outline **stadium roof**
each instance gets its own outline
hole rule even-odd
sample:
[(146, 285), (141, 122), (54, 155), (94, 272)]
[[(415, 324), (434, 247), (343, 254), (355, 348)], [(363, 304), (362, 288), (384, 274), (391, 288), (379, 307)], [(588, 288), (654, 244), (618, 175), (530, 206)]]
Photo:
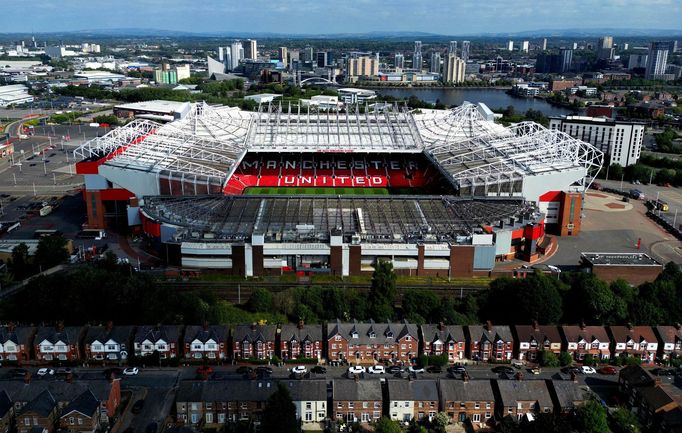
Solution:
[(84, 144), (74, 151), (76, 158), (86, 159), (110, 155), (104, 164), (157, 173), (169, 172), (176, 178), (209, 177), (213, 183), (225, 184), (246, 151), (354, 152), (424, 152), (436, 161), (462, 191), (480, 186), (503, 185), (499, 190), (518, 192), (518, 185), (526, 176), (579, 169), (590, 175), (596, 174), (603, 162), (603, 154), (592, 146), (559, 131), (550, 130), (531, 122), (524, 122), (508, 127), (486, 120), (476, 105), (466, 104), (451, 110), (430, 110), (410, 112), (395, 105), (383, 105), (374, 111), (367, 106), (350, 105), (345, 112), (302, 111), (299, 105), (261, 104), (257, 112), (246, 112), (234, 107), (210, 106), (204, 103), (192, 104), (190, 113), (182, 119), (163, 125), (148, 121), (136, 121)]
[(344, 236), (359, 236), (360, 240), (379, 243), (384, 242), (455, 242), (473, 234), (482, 225), (491, 225), (513, 217), (530, 221), (535, 217), (535, 210), (520, 199), (466, 199), (449, 196), (384, 196), (380, 197), (340, 196), (300, 196), (296, 197), (244, 195), (240, 196), (224, 196), (210, 195), (185, 197), (158, 196), (145, 198), (144, 213), (154, 220), (181, 227), (189, 227), (196, 233), (186, 233), (187, 237), (202, 239), (201, 234), (210, 233), (213, 239), (235, 241), (250, 240), (252, 235), (264, 235), (266, 242), (290, 242), (297, 241), (328, 242), (332, 233)]

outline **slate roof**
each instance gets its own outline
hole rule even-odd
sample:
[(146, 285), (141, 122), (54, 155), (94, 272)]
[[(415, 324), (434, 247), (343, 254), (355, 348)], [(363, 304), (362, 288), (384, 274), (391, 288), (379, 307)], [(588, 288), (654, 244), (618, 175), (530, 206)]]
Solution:
[(33, 413), (45, 418), (50, 415), (56, 406), (56, 400), (48, 390), (44, 390), (38, 395), (19, 410), (17, 416), (28, 413)]
[(322, 329), (321, 325), (304, 325), (299, 329), (298, 325), (289, 324), (281, 325), (281, 333), (280, 337), (282, 341), (290, 341), (295, 338), (296, 341), (309, 341), (313, 342), (318, 341), (322, 341)]
[[(410, 335), (414, 341), (419, 341), (418, 328), (416, 324), (411, 324), (406, 321), (399, 323), (376, 323), (372, 321), (365, 323), (355, 321), (351, 323), (343, 323), (338, 320), (328, 325), (328, 331), (327, 340), (328, 340), (339, 334), (351, 344), (382, 344), (385, 342), (396, 342), (405, 336)], [(353, 333), (357, 333), (357, 338), (353, 338)], [(371, 338), (372, 333), (376, 336)]]
[(115, 326), (111, 327), (101, 326), (93, 326), (88, 328), (84, 341), (85, 344), (91, 344), (96, 341), (98, 341), (103, 344), (110, 340), (112, 340), (120, 344), (128, 344), (133, 331), (133, 326)]
[(561, 343), (561, 337), (557, 326), (545, 325), (516, 325), (515, 328), (516, 334), (520, 342), (527, 342), (536, 341), (539, 347), (542, 347), (546, 339), (550, 343)]
[(277, 330), (277, 325), (263, 325), (241, 324), (236, 326), (235, 330), (234, 341), (241, 342), (246, 341), (253, 343), (260, 341), (265, 342), (270, 341), (274, 342)]
[(586, 400), (586, 392), (581, 388), (579, 384), (572, 381), (560, 380), (553, 380), (548, 382), (551, 391), (556, 400), (557, 404), (561, 410), (571, 410), (576, 408), (579, 403)]
[(490, 330), (484, 325), (470, 325), (468, 328), (471, 340), (476, 342), (487, 341), (493, 343), (499, 340), (506, 342), (513, 342), (513, 336), (510, 327), (497, 325), (491, 327)]
[(184, 343), (189, 343), (198, 340), (204, 343), (211, 339), (217, 343), (223, 342), (224, 344), (227, 340), (228, 334), (228, 330), (227, 326), (219, 325), (213, 325), (208, 327), (200, 326), (187, 326), (185, 329)]
[(62, 417), (67, 415), (75, 411), (80, 413), (86, 416), (91, 418), (95, 415), (100, 403), (93, 393), (88, 389), (75, 399), (71, 401), (64, 411)]
[(342, 379), (332, 381), (333, 393), (333, 400), (350, 401), (382, 401), (382, 396), (381, 383), (377, 380), (361, 380), (357, 381), (348, 379), (344, 380)]
[(161, 340), (169, 343), (178, 341), (180, 330), (180, 326), (176, 325), (163, 325), (161, 326), (141, 326), (137, 328), (134, 339), (134, 343), (141, 343), (146, 340), (148, 340), (154, 343)]
[(112, 384), (105, 380), (74, 381), (70, 383), (66, 381), (41, 381), (35, 380), (27, 384), (22, 381), (4, 381), (2, 385), (3, 389), (8, 393), (12, 401), (17, 402), (28, 402), (34, 399), (41, 393), (48, 390), (55, 399), (57, 401), (63, 404), (68, 404), (86, 391), (90, 389), (97, 399), (101, 401), (107, 401), (111, 393)]
[(616, 343), (626, 342), (631, 339), (636, 343), (640, 343), (641, 341), (654, 342), (658, 342), (653, 330), (650, 326), (636, 326), (632, 327), (624, 326), (610, 326), (609, 329)]
[(4, 417), (12, 407), (13, 405), (11, 400), (10, 397), (5, 390), (0, 390), (0, 419)]
[(669, 386), (659, 385), (660, 386), (642, 387), (638, 391), (642, 397), (647, 403), (648, 407), (656, 411), (667, 405), (671, 404), (675, 402)]
[(327, 380), (290, 380), (288, 381), (284, 380), (279, 382), (283, 384), (288, 388), (293, 401), (327, 401)]
[(251, 380), (209, 381), (199, 381), (190, 380), (181, 382), (177, 393), (176, 402), (212, 402), (241, 401), (266, 401), (277, 388), (277, 382), (270, 380)]
[(490, 380), (474, 380), (464, 381), (448, 379), (440, 379), (439, 384), (440, 390), (443, 401), (495, 401), (493, 389)]
[(505, 407), (517, 407), (517, 402), (533, 402), (537, 401), (541, 407), (554, 407), (547, 385), (544, 380), (496, 380), (499, 391), (502, 404)]
[(426, 342), (432, 343), (439, 340), (445, 344), (450, 341), (455, 342), (464, 342), (465, 340), (464, 330), (462, 326), (452, 325), (443, 326), (442, 328), (435, 324), (425, 324), (421, 326), (423, 339)]
[(31, 338), (35, 332), (35, 328), (31, 327), (15, 327), (11, 330), (6, 326), (2, 326), (0, 329), (0, 344), (4, 344), (10, 341), (18, 345), (22, 344), (28, 347), (31, 345)]
[(647, 370), (638, 365), (630, 365), (632, 366), (627, 366), (620, 370), (619, 375), (619, 381), (621, 380), (626, 381), (629, 385), (634, 387), (643, 386), (650, 386), (656, 383), (656, 380), (652, 374)]
[(677, 341), (682, 341), (682, 328), (673, 326), (657, 326), (655, 329), (662, 342), (667, 343), (674, 343)]
[(388, 380), (387, 383), (389, 401), (397, 400), (404, 401), (439, 401), (438, 388), (435, 380)]
[(38, 345), (46, 340), (52, 344), (54, 344), (60, 341), (70, 345), (74, 345), (78, 346), (81, 332), (83, 328), (81, 327), (68, 326), (61, 329), (54, 327), (39, 327), (34, 340), (34, 344)]
[(577, 343), (581, 340), (585, 340), (588, 344), (596, 340), (603, 342), (610, 342), (610, 339), (606, 331), (606, 328), (602, 326), (586, 326), (571, 325), (567, 326), (562, 326), (561, 329), (565, 337), (567, 342)]

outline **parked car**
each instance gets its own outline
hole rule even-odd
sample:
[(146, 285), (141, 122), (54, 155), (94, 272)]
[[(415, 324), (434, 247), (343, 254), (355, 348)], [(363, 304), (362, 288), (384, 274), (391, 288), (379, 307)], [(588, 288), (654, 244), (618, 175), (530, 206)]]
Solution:
[(384, 366), (380, 365), (373, 365), (368, 368), (368, 372), (371, 374), (383, 374), (385, 373), (385, 369)]
[(138, 400), (132, 405), (131, 412), (134, 414), (139, 414), (142, 410), (144, 406), (145, 401), (142, 399)]
[(402, 367), (395, 365), (391, 365), (393, 366), (389, 366), (386, 371), (390, 374), (394, 374), (402, 372)]
[(251, 367), (247, 366), (241, 366), (237, 368), (236, 373), (241, 374), (248, 374), (253, 370)]
[(537, 375), (541, 373), (541, 369), (539, 367), (535, 367), (530, 369), (530, 373)]
[(255, 369), (256, 371), (256, 373), (261, 373), (261, 374), (265, 373), (271, 375), (273, 372), (272, 368), (267, 366), (259, 366)]
[(301, 365), (302, 366), (296, 366), (290, 369), (291, 373), (296, 374), (303, 374), (307, 373), (307, 369), (306, 367)]
[(462, 374), (466, 372), (466, 368), (463, 366), (450, 366), (452, 367), (448, 367), (447, 372), (453, 374)]
[(515, 372), (513, 368), (508, 366), (497, 366), (493, 368), (492, 367), (492, 371), (499, 374), (501, 373), (514, 374), (514, 372)]
[(325, 367), (321, 366), (318, 365), (311, 368), (311, 372), (317, 374), (326, 374), (327, 370)]
[(596, 372), (596, 371), (593, 367), (589, 366), (582, 366), (581, 368), (581, 372), (584, 374), (595, 374)]
[(408, 369), (409, 372), (412, 373), (424, 373), (425, 371), (426, 370), (422, 367), (414, 366), (411, 365)]
[(37, 375), (39, 376), (54, 375), (55, 372), (54, 369), (48, 368), (41, 368), (37, 371)]
[(607, 375), (616, 375), (618, 372), (619, 371), (615, 368), (611, 366), (605, 366), (600, 368), (596, 371), (600, 374)]
[(106, 378), (109, 378), (112, 374), (117, 377), (120, 377), (123, 373), (123, 369), (116, 367), (111, 367), (113, 368), (109, 368), (105, 369), (103, 373)]
[(10, 371), (10, 373), (12, 376), (13, 377), (23, 377), (29, 372), (27, 369), (19, 368), (18, 369), (14, 369)]
[(655, 375), (663, 377), (673, 377), (677, 374), (676, 373), (675, 369), (674, 369), (657, 368), (652, 371)]
[(214, 370), (211, 366), (203, 365), (199, 367), (198, 367), (196, 371), (197, 375), (202, 376), (207, 376), (213, 373)]
[(366, 372), (365, 367), (359, 366), (350, 366), (347, 371), (349, 375), (352, 374), (359, 374), (364, 373)]
[(431, 366), (426, 369), (426, 371), (429, 373), (442, 373), (442, 368), (439, 366)]
[(139, 373), (139, 369), (136, 367), (128, 367), (123, 370), (123, 375), (132, 376), (136, 375)]
[(55, 373), (57, 375), (67, 375), (72, 373), (72, 369), (67, 367), (65, 368), (58, 368)]

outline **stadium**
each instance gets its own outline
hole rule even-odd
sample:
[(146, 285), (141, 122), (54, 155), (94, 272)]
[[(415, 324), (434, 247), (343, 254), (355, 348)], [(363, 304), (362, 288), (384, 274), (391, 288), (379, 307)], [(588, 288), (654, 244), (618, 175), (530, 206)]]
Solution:
[(397, 105), (350, 106), (340, 112), (304, 110), (299, 106), (261, 105), (256, 113), (197, 102), (183, 118), (164, 124), (139, 119), (76, 148), (77, 172), (84, 176), (89, 228), (127, 228), (144, 234), (168, 263), (192, 269), (212, 269), (243, 276), (276, 275), (287, 272), (322, 273), (346, 277), (372, 272), (377, 259), (391, 260), (398, 274), (450, 277), (488, 275), (498, 261), (516, 258), (532, 261), (552, 246), (545, 234), (572, 235), (579, 233), (583, 193), (603, 164), (603, 154), (592, 146), (559, 131), (552, 131), (529, 121), (506, 127), (496, 123), (488, 107), (467, 103), (450, 110), (408, 110)]

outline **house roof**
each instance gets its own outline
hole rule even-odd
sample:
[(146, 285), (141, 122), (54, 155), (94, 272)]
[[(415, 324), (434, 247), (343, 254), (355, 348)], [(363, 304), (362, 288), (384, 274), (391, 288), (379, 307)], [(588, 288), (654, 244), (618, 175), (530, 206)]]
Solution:
[(112, 385), (108, 380), (82, 380), (73, 382), (63, 381), (31, 381), (28, 385), (22, 381), (5, 381), (2, 385), (14, 402), (28, 402), (34, 399), (41, 393), (47, 389), (57, 401), (63, 404), (68, 404), (89, 389), (99, 401), (104, 401), (108, 400), (111, 393)]
[(418, 401), (438, 401), (439, 399), (437, 384), (435, 380), (388, 380), (388, 394), (389, 400)]
[(4, 417), (12, 407), (13, 405), (9, 395), (8, 394), (5, 390), (0, 390), (0, 419)]
[(514, 327), (519, 341), (526, 342), (536, 341), (540, 345), (544, 344), (545, 339), (551, 343), (561, 343), (561, 337), (557, 326), (545, 325), (517, 325)]
[(47, 389), (43, 391), (19, 410), (18, 415), (29, 413), (33, 413), (42, 417), (48, 417), (56, 407), (56, 400)]
[(559, 407), (564, 410), (569, 409), (574, 409), (577, 405), (577, 403), (582, 402), (586, 399), (586, 392), (581, 388), (579, 384), (572, 381), (558, 380), (548, 381), (549, 387), (556, 399), (556, 401)]
[(583, 340), (590, 343), (596, 340), (603, 342), (609, 342), (610, 340), (605, 327), (601, 326), (587, 326), (569, 325), (567, 326), (562, 326), (561, 329), (565, 337), (567, 342), (576, 342)]
[(206, 326), (208, 327), (200, 326), (187, 326), (185, 329), (184, 343), (189, 343), (198, 340), (204, 343), (212, 339), (214, 341), (218, 343), (227, 341), (228, 331), (227, 326), (221, 325)]
[(181, 402), (206, 402), (245, 401), (266, 401), (277, 388), (277, 382), (270, 380), (246, 380), (224, 381), (201, 381), (189, 380), (181, 382), (177, 394), (176, 401)]
[(665, 406), (675, 402), (675, 400), (671, 394), (670, 389), (666, 388), (662, 385), (657, 386), (649, 386), (640, 388), (638, 391), (649, 407), (655, 411), (659, 410)]
[(626, 342), (631, 339), (636, 343), (640, 343), (641, 341), (654, 342), (658, 341), (651, 327), (649, 326), (636, 326), (632, 327), (624, 326), (610, 326), (609, 328), (610, 332), (616, 342)]
[(83, 328), (81, 327), (68, 326), (60, 329), (55, 327), (39, 327), (36, 334), (34, 341), (36, 345), (46, 340), (52, 344), (54, 344), (60, 341), (72, 345), (78, 345), (79, 341), (79, 337)]
[(11, 329), (5, 325), (0, 328), (0, 344), (4, 344), (10, 341), (18, 345), (22, 344), (26, 346), (30, 346), (31, 340), (30, 342), (31, 337), (35, 331), (35, 328), (31, 327), (15, 327)]
[(134, 339), (134, 343), (141, 343), (147, 340), (152, 342), (156, 342), (162, 340), (169, 343), (178, 341), (180, 330), (180, 326), (176, 325), (163, 325), (161, 326), (141, 326), (137, 328)]
[[(406, 321), (399, 323), (376, 323), (372, 321), (365, 323), (355, 321), (351, 323), (344, 323), (337, 321), (328, 325), (329, 329), (327, 337), (328, 340), (336, 335), (340, 335), (351, 344), (381, 344), (385, 342), (395, 342), (408, 335), (412, 337), (415, 341), (419, 340), (417, 325), (411, 324)], [(355, 333), (358, 338), (352, 338)]]
[(544, 380), (500, 380), (496, 382), (499, 390), (501, 401), (503, 406), (507, 407), (511, 406), (516, 407), (518, 402), (537, 401), (541, 407), (553, 407), (553, 403), (547, 386)]
[(444, 401), (495, 401), (492, 385), (490, 380), (476, 380), (462, 381), (449, 379), (445, 380), (441, 379), (439, 383), (441, 395)]
[(236, 326), (235, 330), (234, 341), (238, 342), (247, 341), (251, 343), (259, 341), (275, 341), (277, 329), (277, 325), (263, 325), (241, 324)]
[(71, 401), (64, 411), (62, 417), (67, 415), (73, 412), (78, 412), (82, 414), (91, 418), (94, 417), (98, 408), (100, 403), (93, 393), (88, 389), (75, 399)]
[(674, 326), (657, 326), (655, 329), (657, 333), (661, 339), (664, 343), (674, 343), (677, 341), (682, 341), (682, 328)]
[(283, 384), (288, 388), (293, 401), (327, 401), (327, 380), (284, 380), (279, 382)]
[(641, 386), (650, 386), (656, 383), (656, 380), (650, 372), (638, 365), (631, 365), (627, 366), (620, 370), (619, 374), (619, 378), (627, 382), (632, 386), (636, 387)]
[(448, 325), (441, 327), (439, 325), (431, 324), (425, 324), (421, 326), (422, 334), (424, 341), (432, 343), (438, 340), (444, 343), (451, 341), (454, 342), (464, 342), (465, 340), (464, 330), (462, 326), (454, 325)]
[(280, 337), (282, 341), (290, 341), (295, 338), (298, 341), (322, 341), (322, 327), (319, 325), (303, 325), (300, 329), (297, 325), (289, 324), (281, 325), (281, 333)]
[(361, 380), (357, 381), (348, 379), (333, 380), (332, 384), (333, 392), (333, 400), (350, 401), (381, 401), (382, 399), (381, 383), (377, 380)]
[(96, 341), (101, 343), (105, 343), (110, 340), (112, 340), (120, 344), (123, 343), (128, 343), (133, 330), (133, 326), (115, 326), (111, 327), (103, 326), (93, 326), (88, 328), (86, 336), (84, 340), (84, 344), (91, 344)]
[(472, 325), (468, 326), (469, 334), (472, 340), (478, 342), (487, 340), (492, 343), (499, 340), (506, 342), (511, 342), (514, 340), (509, 326), (498, 326), (500, 325), (492, 326), (489, 330), (486, 326), (480, 325)]

